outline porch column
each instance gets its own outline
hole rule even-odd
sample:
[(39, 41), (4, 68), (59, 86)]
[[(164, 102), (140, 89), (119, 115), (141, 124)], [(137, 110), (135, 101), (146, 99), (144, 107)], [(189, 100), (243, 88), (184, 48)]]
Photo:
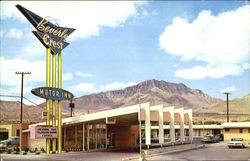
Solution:
[(63, 143), (64, 147), (62, 148), (66, 149), (66, 125), (64, 128), (64, 133), (63, 142), (64, 144)]
[(175, 123), (174, 110), (174, 106), (169, 106), (171, 107), (167, 107), (163, 109), (164, 112), (168, 112), (169, 113), (170, 125), (170, 137), (172, 145), (174, 145), (175, 141)]
[(95, 124), (94, 127), (95, 131), (94, 129), (95, 136), (94, 134), (95, 144), (95, 149), (97, 149), (97, 124)]
[(159, 122), (159, 142), (161, 145), (161, 147), (164, 143), (164, 130), (163, 125), (164, 127), (163, 116), (163, 105), (161, 105), (158, 110)]
[(145, 134), (146, 142), (145, 142), (147, 146), (148, 149), (151, 144), (151, 127), (150, 112), (150, 104), (148, 103), (144, 103), (143, 105), (142, 103), (142, 108), (144, 108), (145, 112)]
[(184, 111), (188, 114), (189, 124), (189, 139), (191, 142), (192, 144), (193, 140), (193, 128), (192, 113), (192, 109), (189, 109)]
[(107, 128), (107, 124), (105, 124), (105, 148), (107, 148), (107, 144), (108, 140), (107, 141), (108, 137)]
[(87, 124), (87, 150), (89, 150), (89, 126), (91, 125)]
[(77, 136), (78, 138), (77, 133), (77, 125), (75, 125), (75, 148), (77, 148)]
[(180, 109), (175, 109), (175, 113), (179, 113), (180, 119), (180, 141), (183, 143), (185, 141), (184, 126), (184, 108), (178, 108)]
[(150, 107), (151, 112), (152, 111), (155, 110), (157, 110), (158, 114), (158, 118), (159, 130), (159, 144), (161, 144), (161, 147), (164, 143), (164, 134), (163, 123), (164, 125), (163, 118), (163, 105), (158, 105)]
[(83, 151), (85, 151), (85, 123), (83, 123)]

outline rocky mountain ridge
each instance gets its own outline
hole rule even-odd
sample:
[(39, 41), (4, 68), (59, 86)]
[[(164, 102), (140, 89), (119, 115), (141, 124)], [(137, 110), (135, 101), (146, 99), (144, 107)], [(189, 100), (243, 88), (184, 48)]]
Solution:
[[(73, 110), (74, 116), (86, 113), (89, 113), (97, 111), (117, 108), (131, 105), (139, 103), (139, 96), (144, 95), (144, 99), (141, 99), (141, 103), (146, 102), (150, 102), (151, 105), (161, 104), (168, 105), (173, 105), (179, 107), (192, 108), (194, 113), (200, 113), (205, 111), (206, 113), (225, 114), (225, 101), (212, 97), (197, 89), (192, 89), (188, 87), (182, 83), (172, 83), (161, 80), (162, 81), (154, 80), (148, 80), (138, 84), (124, 89), (104, 92), (94, 94), (86, 95), (72, 99), (76, 106)], [(20, 110), (20, 102), (16, 102), (0, 101), (0, 121), (8, 121), (19, 120)], [(45, 103), (39, 105), (39, 107), (33, 106), (28, 106), (24, 105), (24, 114), (23, 118), (28, 121), (37, 122), (41, 121), (41, 115), (42, 111), (45, 111)], [(236, 113), (249, 113), (250, 117), (250, 95), (249, 95), (242, 98), (233, 100), (230, 101), (230, 106), (232, 106), (232, 112)], [(68, 117), (70, 112), (69, 105), (69, 101), (63, 101), (63, 116)]]

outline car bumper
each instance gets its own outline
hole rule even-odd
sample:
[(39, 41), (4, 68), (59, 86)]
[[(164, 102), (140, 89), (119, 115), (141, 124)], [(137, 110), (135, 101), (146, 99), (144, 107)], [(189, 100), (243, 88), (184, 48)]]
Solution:
[(245, 147), (244, 144), (228, 144), (228, 147)]

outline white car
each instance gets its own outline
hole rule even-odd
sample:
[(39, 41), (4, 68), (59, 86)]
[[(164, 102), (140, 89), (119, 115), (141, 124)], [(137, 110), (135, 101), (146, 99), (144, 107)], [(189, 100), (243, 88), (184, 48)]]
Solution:
[(238, 147), (244, 148), (245, 146), (245, 144), (243, 138), (230, 138), (232, 139), (228, 142), (228, 146), (229, 148)]

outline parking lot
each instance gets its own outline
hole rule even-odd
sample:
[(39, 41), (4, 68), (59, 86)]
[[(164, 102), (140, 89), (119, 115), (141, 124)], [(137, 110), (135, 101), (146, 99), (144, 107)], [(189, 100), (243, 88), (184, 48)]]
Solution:
[[(172, 153), (157, 155), (152, 157), (148, 157), (147, 160), (151, 161), (174, 160), (218, 160), (250, 160), (250, 148), (235, 148), (229, 149), (227, 146), (227, 142), (218, 142), (220, 143), (206, 144), (206, 148), (202, 148), (191, 150), (180, 152)], [(139, 160), (134, 158), (139, 158), (139, 152), (136, 150), (130, 150), (125, 151), (121, 151), (117, 150), (118, 151), (100, 151), (78, 152), (74, 152), (55, 154), (45, 155), (47, 154), (35, 155), (29, 155), (23, 156), (25, 155), (4, 154), (0, 154), (0, 158), (4, 161), (27, 160), (31, 160), (56, 161), (54, 160), (63, 161), (75, 160), (94, 161), (118, 161), (127, 158), (128, 161), (130, 157), (134, 159), (131, 160)]]
[(160, 160), (207, 160), (237, 160), (237, 161), (241, 160), (245, 160), (245, 161), (250, 159), (250, 148), (235, 148), (229, 149), (227, 146), (227, 142), (220, 142), (218, 143), (208, 144), (207, 143), (205, 148), (203, 148), (192, 150), (181, 152), (174, 153), (168, 154), (159, 155), (148, 158), (146, 159), (149, 160), (153, 161)]

